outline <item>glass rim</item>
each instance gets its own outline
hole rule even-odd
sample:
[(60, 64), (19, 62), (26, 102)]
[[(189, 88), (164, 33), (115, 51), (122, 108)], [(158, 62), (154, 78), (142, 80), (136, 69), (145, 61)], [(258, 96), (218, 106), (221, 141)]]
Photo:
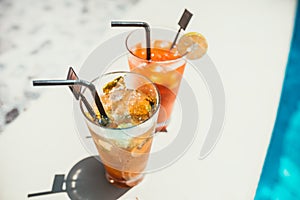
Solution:
[[(148, 60), (145, 58), (141, 58), (135, 55), (129, 47), (128, 45), (128, 41), (131, 35), (135, 33), (136, 32), (141, 31), (145, 31), (142, 29), (136, 29), (132, 31), (126, 36), (125, 43), (125, 45), (127, 50), (131, 55), (137, 59), (148, 62), (162, 63), (177, 62), (175, 61), (185, 60), (185, 58), (180, 55), (180, 57), (178, 58), (168, 60), (160, 61), (156, 61)], [(163, 28), (159, 28), (153, 27), (155, 28), (151, 28), (150, 32), (150, 36), (151, 35), (152, 30), (162, 30), (167, 31), (174, 32), (174, 38), (176, 34), (176, 31), (172, 29)], [(156, 41), (150, 38), (150, 46), (152, 41)], [(172, 39), (170, 39), (170, 42), (172, 42)], [(183, 33), (179, 34), (182, 35), (182, 34)]]
[[(151, 116), (147, 119), (136, 125), (131, 126), (123, 128), (113, 128), (104, 126), (93, 121), (89, 118), (88, 118), (83, 109), (83, 108), (82, 98), (80, 96), (79, 104), (81, 112), (88, 121), (95, 125), (105, 129), (116, 130), (123, 130), (135, 128), (143, 124), (149, 120), (155, 115), (157, 114), (160, 108), (161, 104), (161, 96), (159, 91), (155, 83), (145, 76), (135, 72), (127, 71), (115, 71), (111, 72), (105, 73), (95, 78), (90, 82), (93, 83), (98, 80), (102, 77), (109, 75), (116, 74), (132, 74), (137, 75), (148, 81), (151, 85), (153, 85), (155, 89), (157, 92), (157, 98), (155, 110)], [(88, 89), (86, 88), (84, 88), (82, 94)]]

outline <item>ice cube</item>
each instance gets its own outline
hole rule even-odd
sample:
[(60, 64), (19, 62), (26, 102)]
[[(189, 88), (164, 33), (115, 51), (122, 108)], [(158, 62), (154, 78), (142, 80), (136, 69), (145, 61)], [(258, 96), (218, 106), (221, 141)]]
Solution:
[[(108, 144), (111, 145), (110, 147), (114, 147), (113, 146), (121, 148), (126, 149), (130, 147), (131, 136), (126, 132), (126, 129), (122, 130), (119, 130), (107, 129), (102, 133), (104, 134), (106, 139), (109, 141)], [(106, 145), (106, 147), (108, 147), (110, 146)]]
[(129, 117), (129, 113), (128, 109), (129, 103), (130, 93), (127, 91), (129, 90), (118, 90), (111, 92), (110, 97), (111, 108), (110, 115), (111, 115), (113, 119), (117, 124), (126, 123), (131, 120), (127, 117)]
[(148, 119), (150, 117), (150, 113), (152, 108), (150, 103), (152, 100), (145, 94), (137, 91), (133, 91), (130, 96), (129, 101), (129, 112), (134, 123), (139, 124), (144, 121)]
[(105, 150), (110, 151), (112, 147), (112, 145), (107, 142), (105, 142), (100, 139), (97, 140), (99, 141), (95, 142), (99, 144), (97, 145), (100, 146), (104, 148)]
[(168, 41), (162, 40), (156, 40), (153, 42), (153, 46), (154, 48), (163, 49), (170, 49), (172, 43)]
[[(137, 89), (138, 90), (127, 89), (123, 79), (118, 78), (107, 84), (104, 89), (106, 90), (105, 94), (101, 97), (108, 115), (111, 120), (110, 128), (127, 128), (131, 126), (139, 124), (146, 120), (151, 116), (152, 106), (155, 104), (156, 100), (154, 96), (149, 96), (151, 93), (147, 94), (141, 90)], [(120, 83), (120, 86), (117, 85)]]
[(111, 92), (112, 93), (108, 96), (111, 98), (109, 98), (110, 102), (116, 102), (121, 100), (124, 96), (125, 95), (126, 95), (124, 91), (120, 90), (118, 90)]
[(153, 67), (152, 66), (152, 71), (155, 72), (164, 72), (165, 71), (164, 67), (160, 66), (162, 65), (157, 65)]

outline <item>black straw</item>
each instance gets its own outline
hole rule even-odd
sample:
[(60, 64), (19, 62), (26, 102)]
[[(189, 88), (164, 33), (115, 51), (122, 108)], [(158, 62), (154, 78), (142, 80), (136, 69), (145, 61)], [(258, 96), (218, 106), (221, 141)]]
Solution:
[(150, 35), (150, 28), (149, 24), (145, 22), (141, 22), (133, 21), (132, 22), (126, 21), (112, 21), (111, 23), (111, 27), (143, 27), (145, 29), (146, 35), (146, 51), (147, 49), (146, 56), (147, 56), (146, 58), (149, 62), (151, 59), (151, 53), (150, 40), (151, 42)]
[[(101, 124), (106, 125), (108, 122), (108, 117), (100, 100), (100, 98), (96, 90), (95, 86), (91, 83), (87, 81), (77, 79), (79, 80), (33, 80), (33, 86), (62, 86), (79, 85), (87, 87), (91, 92), (94, 98), (96, 105), (101, 116)], [(96, 116), (93, 110), (91, 113), (90, 110), (92, 110), (90, 105), (86, 105), (86, 106), (92, 117), (96, 117)], [(83, 98), (83, 103), (86, 104), (87, 102), (88, 101), (84, 100), (86, 98)], [(84, 95), (80, 95), (81, 97)]]

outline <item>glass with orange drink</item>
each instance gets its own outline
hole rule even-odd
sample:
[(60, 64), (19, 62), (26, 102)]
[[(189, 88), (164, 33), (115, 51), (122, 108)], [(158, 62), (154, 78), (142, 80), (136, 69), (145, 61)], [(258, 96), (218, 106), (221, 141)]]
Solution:
[(161, 96), (161, 106), (158, 118), (157, 126), (157, 130), (161, 131), (165, 130), (169, 122), (173, 107), (179, 88), (186, 64), (186, 60), (181, 56), (174, 47), (171, 51), (172, 39), (177, 32), (165, 29), (151, 29), (151, 60), (146, 59), (145, 33), (144, 30), (138, 29), (129, 34), (126, 40), (126, 46), (129, 52), (128, 59), (130, 70), (141, 74), (147, 77), (156, 84)]

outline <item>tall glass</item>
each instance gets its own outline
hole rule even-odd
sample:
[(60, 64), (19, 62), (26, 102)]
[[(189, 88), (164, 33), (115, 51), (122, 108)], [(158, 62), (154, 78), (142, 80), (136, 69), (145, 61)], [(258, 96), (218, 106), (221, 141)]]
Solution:
[[(139, 74), (131, 72), (114, 72), (105, 74), (93, 81), (98, 91), (104, 107), (108, 115), (111, 119), (115, 119), (112, 123), (106, 126), (102, 126), (92, 120), (82, 101), (80, 101), (80, 107), (99, 154), (101, 160), (106, 171), (107, 180), (114, 185), (122, 187), (131, 187), (136, 185), (143, 179), (144, 175), (143, 171), (146, 167), (151, 147), (156, 125), (160, 103), (160, 98), (159, 93), (155, 85), (147, 78)], [(109, 87), (113, 80), (118, 80), (118, 77), (123, 77), (126, 89), (136, 92), (125, 95), (119, 95), (120, 92), (116, 91), (108, 97), (106, 91), (102, 89), (110, 82)], [(149, 116), (143, 119), (142, 115), (135, 119), (136, 115), (130, 115), (133, 113), (138, 113), (143, 111), (143, 105), (149, 106), (145, 101), (138, 96), (145, 95), (154, 101), (150, 109)], [(83, 94), (92, 106), (94, 101), (89, 91), (84, 90)], [(132, 120), (138, 120), (138, 121), (132, 124)]]
[(180, 85), (186, 64), (186, 60), (177, 52), (176, 46), (170, 50), (171, 45), (176, 33), (175, 31), (164, 29), (155, 29), (151, 29), (151, 59), (149, 62), (146, 58), (146, 42), (145, 31), (141, 28), (130, 33), (126, 39), (126, 47), (129, 52), (128, 59), (130, 70), (136, 72), (145, 76), (155, 83), (161, 95), (161, 106), (158, 119), (157, 130), (166, 130), (172, 111), (173, 107)]

